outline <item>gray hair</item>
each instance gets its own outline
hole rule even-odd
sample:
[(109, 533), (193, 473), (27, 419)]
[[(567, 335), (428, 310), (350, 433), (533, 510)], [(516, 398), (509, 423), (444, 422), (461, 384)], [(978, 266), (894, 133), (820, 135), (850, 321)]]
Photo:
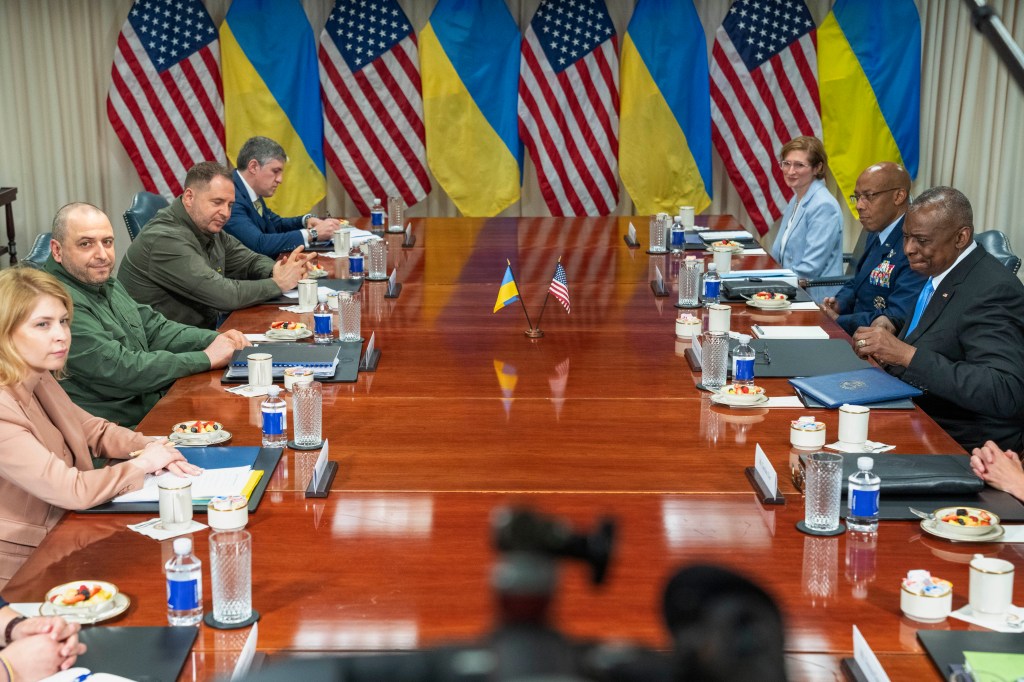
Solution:
[(965, 226), (970, 228), (973, 236), (974, 227), (972, 207), (967, 197), (957, 189), (946, 186), (939, 186), (927, 190), (915, 198), (908, 210), (908, 214), (930, 207), (937, 207), (944, 224), (947, 228), (958, 229)]
[(222, 164), (210, 161), (204, 161), (194, 165), (187, 173), (184, 184), (185, 189), (191, 188), (196, 189), (206, 189), (214, 177), (220, 176), (233, 183), (233, 178), (232, 171)]
[(79, 209), (84, 209), (90, 211), (94, 211), (101, 214), (104, 212), (94, 205), (86, 202), (72, 202), (61, 207), (56, 214), (53, 220), (51, 228), (51, 238), (63, 245), (67, 237), (68, 218), (74, 212)]
[(236, 161), (236, 168), (241, 171), (245, 169), (251, 160), (256, 160), (261, 168), (273, 159), (286, 163), (288, 159), (284, 149), (280, 144), (269, 138), (260, 136), (250, 138), (243, 144)]

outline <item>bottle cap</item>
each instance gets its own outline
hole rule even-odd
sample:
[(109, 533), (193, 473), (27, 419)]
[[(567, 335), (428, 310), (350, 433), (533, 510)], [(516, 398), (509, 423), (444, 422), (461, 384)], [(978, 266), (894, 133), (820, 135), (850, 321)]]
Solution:
[(327, 295), (323, 293), (320, 293), (318, 297), (320, 303), (324, 303), (325, 304), (327, 299)]
[(268, 387), (268, 397), (278, 397), (281, 389), (278, 385), (272, 385)]
[(871, 470), (873, 467), (873, 458), (864, 456), (858, 458), (857, 463), (859, 469), (864, 470)]
[(739, 334), (739, 340), (740, 344), (744, 345), (749, 344), (752, 338), (751, 336), (743, 334)]
[(717, 270), (717, 266), (715, 263), (711, 262), (712, 263), (708, 263), (707, 267), (709, 272), (714, 272)]
[(176, 555), (186, 555), (191, 553), (192, 549), (192, 542), (191, 538), (185, 537), (174, 539), (173, 545), (173, 549)]

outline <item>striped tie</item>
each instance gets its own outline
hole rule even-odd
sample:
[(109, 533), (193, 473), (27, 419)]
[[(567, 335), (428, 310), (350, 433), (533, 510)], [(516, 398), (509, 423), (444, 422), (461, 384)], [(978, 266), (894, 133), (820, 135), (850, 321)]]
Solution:
[(258, 198), (254, 203), (255, 208), (258, 214), (262, 217), (264, 212), (263, 207), (262, 201)]
[(907, 338), (913, 332), (920, 320), (934, 292), (934, 289), (931, 278), (929, 278), (922, 290), (919, 296), (911, 322), (904, 337)]

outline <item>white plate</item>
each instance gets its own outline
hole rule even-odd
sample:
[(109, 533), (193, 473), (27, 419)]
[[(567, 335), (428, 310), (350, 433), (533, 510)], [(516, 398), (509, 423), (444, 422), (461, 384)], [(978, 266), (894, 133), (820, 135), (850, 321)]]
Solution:
[(306, 275), (309, 278), (314, 279), (325, 278), (329, 276), (329, 274), (326, 269), (322, 270), (316, 270), (307, 272)]
[(966, 536), (951, 532), (942, 527), (936, 522), (932, 520), (923, 519), (920, 525), (925, 532), (938, 537), (956, 542), (995, 542), (1004, 535), (1005, 531), (1002, 525), (997, 525), (993, 526), (991, 532), (983, 535)]
[(735, 397), (719, 393), (715, 393), (711, 395), (711, 402), (737, 408), (749, 408), (760, 407), (768, 402), (768, 396), (763, 394), (757, 400), (751, 401), (744, 400), (736, 401)]
[(305, 329), (270, 329), (265, 332), (265, 336), (271, 339), (282, 340), (296, 340), (312, 336), (312, 331), (307, 328)]
[(206, 446), (225, 442), (231, 439), (232, 434), (223, 429), (217, 431), (206, 433), (186, 433), (176, 432), (169, 435), (168, 439), (176, 445), (187, 446)]
[(784, 310), (791, 307), (791, 302), (787, 300), (778, 302), (774, 301), (765, 301), (752, 299), (746, 301), (746, 305), (755, 308), (765, 310)]
[(123, 613), (127, 610), (131, 602), (128, 596), (120, 592), (113, 597), (111, 607), (98, 613), (68, 614), (64, 612), (58, 613), (51, 603), (44, 601), (40, 607), (40, 615), (45, 616), (61, 615), (67, 622), (88, 625), (110, 619)]

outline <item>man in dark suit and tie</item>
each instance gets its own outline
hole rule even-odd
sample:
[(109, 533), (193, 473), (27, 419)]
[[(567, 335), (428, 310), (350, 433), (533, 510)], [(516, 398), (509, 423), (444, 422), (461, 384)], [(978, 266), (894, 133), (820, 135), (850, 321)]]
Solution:
[(910, 316), (925, 279), (910, 268), (903, 247), (903, 224), (908, 205), (911, 182), (910, 176), (902, 166), (889, 161), (869, 166), (857, 179), (853, 196), (863, 228), (870, 233), (853, 278), (846, 283), (835, 296), (824, 298), (821, 309), (851, 335), (858, 327), (870, 325), (873, 320), (881, 315), (902, 319)]
[(981, 446), (989, 438), (1002, 448), (1020, 452), (1024, 441), (1024, 286), (1012, 273), (973, 240), (973, 211), (965, 195), (951, 187), (937, 187), (923, 193), (909, 208), (904, 227), (904, 247), (911, 269), (928, 278), (909, 319), (878, 317), (870, 327), (859, 328), (853, 336), (857, 354), (877, 360), (888, 372), (925, 391), (916, 403), (967, 450)]
[(310, 214), (286, 218), (277, 215), (266, 206), (264, 199), (273, 196), (281, 182), (287, 156), (280, 144), (267, 137), (252, 137), (244, 143), (237, 158), (237, 166), (234, 172), (235, 198), (230, 218), (224, 227), (225, 231), (236, 238), (251, 250), (273, 258), (284, 252), (290, 252), (299, 245), (308, 248), (315, 243), (329, 241), (340, 226), (338, 219), (320, 219)]

